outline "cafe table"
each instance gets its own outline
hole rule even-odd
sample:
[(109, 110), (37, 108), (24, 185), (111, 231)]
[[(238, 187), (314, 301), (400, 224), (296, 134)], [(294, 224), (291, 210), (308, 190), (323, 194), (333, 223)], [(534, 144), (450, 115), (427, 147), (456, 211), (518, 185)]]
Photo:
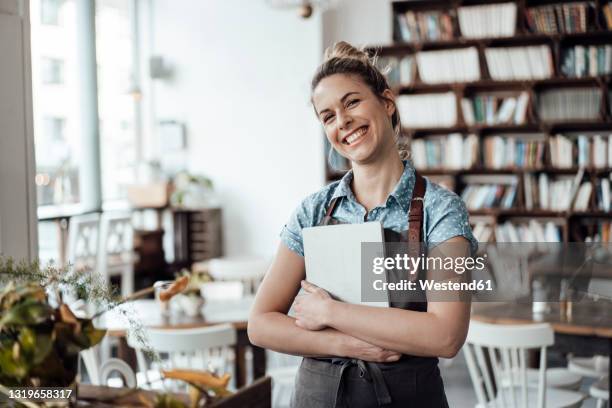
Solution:
[[(266, 360), (265, 349), (252, 345), (248, 339), (247, 330), (248, 315), (254, 300), (254, 296), (248, 296), (237, 299), (217, 300), (207, 301), (200, 315), (193, 317), (188, 316), (176, 307), (171, 307), (169, 316), (163, 316), (156, 301), (152, 299), (143, 299), (134, 301), (120, 307), (141, 323), (144, 328), (171, 329), (181, 329), (205, 327), (218, 324), (229, 323), (235, 327), (237, 332), (237, 342), (235, 348), (236, 359), (235, 363), (236, 387), (243, 387), (247, 382), (245, 353), (250, 346), (252, 350), (253, 362), (253, 379), (264, 377), (266, 369)], [(135, 351), (128, 346), (125, 336), (129, 325), (122, 312), (117, 309), (103, 314), (95, 323), (97, 327), (106, 328), (108, 336), (119, 338), (119, 357), (123, 359), (134, 368), (136, 367)]]
[[(154, 401), (157, 391), (144, 390), (140, 389), (116, 388), (104, 386), (96, 386), (88, 384), (79, 384), (76, 407), (81, 408), (94, 408), (127, 407), (133, 408), (140, 407), (147, 407), (143, 401)], [(207, 406), (211, 408), (241, 408), (245, 407), (256, 408), (271, 408), (271, 377), (264, 377), (255, 381), (248, 386), (239, 389), (233, 394)], [(185, 394), (180, 394), (172, 393), (173, 397), (189, 406), (189, 397)]]
[[(612, 302), (605, 300), (583, 300), (579, 302), (574, 302), (571, 307), (571, 316), (561, 313), (560, 304), (556, 302), (548, 303), (548, 312), (534, 315), (531, 303), (524, 302), (510, 303), (473, 303), (471, 319), (494, 324), (519, 324), (550, 323), (555, 333), (555, 340), (554, 349), (564, 353), (570, 353), (587, 356), (596, 354), (612, 356)], [(612, 363), (608, 374), (612, 379)]]

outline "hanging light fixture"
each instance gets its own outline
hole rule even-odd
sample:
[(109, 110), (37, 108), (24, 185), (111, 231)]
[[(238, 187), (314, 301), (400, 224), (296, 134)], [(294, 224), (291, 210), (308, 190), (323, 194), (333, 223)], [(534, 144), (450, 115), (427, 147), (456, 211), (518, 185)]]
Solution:
[(278, 9), (289, 9), (296, 10), (301, 18), (306, 19), (310, 17), (315, 9), (323, 11), (331, 7), (336, 0), (266, 0), (266, 3), (272, 7)]

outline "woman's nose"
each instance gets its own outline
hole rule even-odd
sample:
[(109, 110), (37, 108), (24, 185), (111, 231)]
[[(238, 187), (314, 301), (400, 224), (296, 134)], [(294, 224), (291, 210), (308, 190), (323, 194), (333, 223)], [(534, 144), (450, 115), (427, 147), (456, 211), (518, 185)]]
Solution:
[(340, 129), (344, 130), (348, 128), (352, 122), (353, 120), (351, 116), (349, 114), (342, 112), (343, 113), (338, 113), (338, 118)]

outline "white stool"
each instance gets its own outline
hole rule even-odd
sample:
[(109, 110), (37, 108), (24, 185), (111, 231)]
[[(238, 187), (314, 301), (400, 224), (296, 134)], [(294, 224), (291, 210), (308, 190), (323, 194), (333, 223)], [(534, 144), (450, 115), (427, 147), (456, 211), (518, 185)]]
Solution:
[[(550, 368), (546, 370), (546, 385), (547, 387), (578, 391), (581, 385), (583, 377), (580, 375), (563, 368)], [(527, 374), (527, 382), (529, 386), (537, 387), (539, 371), (538, 369), (527, 368), (526, 372)], [(508, 379), (506, 374), (501, 382), (505, 386), (510, 386), (509, 377)], [(520, 380), (518, 373), (515, 373), (514, 383), (519, 384)]]
[(568, 370), (587, 377), (599, 379), (608, 374), (609, 370), (610, 359), (606, 356), (596, 355), (592, 357), (575, 357), (569, 354), (568, 359)]

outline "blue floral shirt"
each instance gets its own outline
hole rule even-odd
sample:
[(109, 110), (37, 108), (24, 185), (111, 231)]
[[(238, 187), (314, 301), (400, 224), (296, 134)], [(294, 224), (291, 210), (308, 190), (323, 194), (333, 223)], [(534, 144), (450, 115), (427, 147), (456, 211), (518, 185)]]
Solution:
[[(377, 206), (368, 212), (356, 199), (350, 187), (353, 175), (351, 170), (341, 180), (331, 183), (315, 193), (305, 198), (295, 210), (281, 232), (281, 241), (290, 249), (300, 255), (304, 256), (302, 229), (318, 225), (324, 217), (327, 208), (334, 197), (342, 197), (335, 209), (333, 217), (344, 223), (362, 223), (368, 221), (380, 221), (384, 228), (391, 229), (399, 233), (408, 229), (408, 213), (415, 180), (415, 170), (410, 162), (404, 162), (405, 167), (402, 176), (383, 206)], [(457, 194), (426, 179), (426, 191), (424, 199), (424, 210), (423, 231), (426, 243), (430, 245), (440, 243), (457, 236), (463, 236), (471, 243), (472, 251), (476, 251), (478, 244), (472, 233), (465, 204)]]

